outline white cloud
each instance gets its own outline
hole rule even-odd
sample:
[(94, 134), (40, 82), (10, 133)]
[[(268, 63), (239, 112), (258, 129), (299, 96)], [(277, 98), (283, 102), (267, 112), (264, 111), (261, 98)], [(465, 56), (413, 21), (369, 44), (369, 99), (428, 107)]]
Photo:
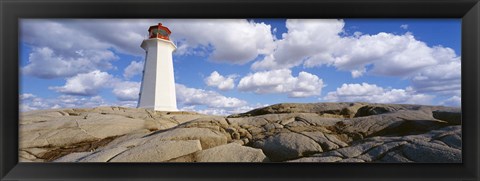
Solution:
[(289, 97), (306, 97), (320, 95), (323, 87), (324, 87), (322, 79), (318, 78), (317, 76), (303, 71), (299, 73), (298, 77), (292, 76), (291, 70), (287, 69), (282, 69), (278, 70), (266, 71), (257, 72), (253, 74), (249, 74), (241, 79), (238, 85), (239, 91), (254, 92), (258, 94), (277, 93), (287, 93)]
[(405, 30), (409, 28), (409, 25), (407, 24), (403, 24), (399, 27)]
[(456, 61), (450, 62), (447, 63), (425, 68), (420, 72), (413, 76), (412, 81), (412, 86), (419, 92), (424, 92), (429, 93), (433, 92), (446, 95), (455, 95), (459, 96), (461, 89), (461, 64), (460, 59)]
[(29, 55), (29, 59), (28, 64), (20, 69), (23, 73), (41, 78), (48, 79), (62, 77), (69, 77), (75, 75), (79, 73), (84, 73), (98, 69), (96, 68), (108, 69), (112, 68), (110, 61), (118, 59), (119, 58), (110, 51), (92, 50), (79, 51), (77, 54), (69, 56), (59, 55), (54, 52), (51, 48), (45, 47), (40, 48), (33, 48), (32, 52)]
[(28, 64), (22, 68), (22, 72), (28, 75), (46, 79), (70, 77), (80, 73), (86, 73), (96, 70), (106, 70), (114, 68), (111, 63), (119, 58), (115, 55), (116, 52), (139, 56), (143, 56), (144, 52), (140, 47), (140, 44), (146, 34), (146, 29), (154, 22), (149, 20), (120, 20), (80, 19), (24, 19), (20, 21), (21, 41), (32, 47), (32, 52), (30, 52)]
[(36, 97), (34, 94), (28, 93), (24, 93), (19, 96), (19, 97), (21, 101), (23, 100), (27, 100), (32, 99)]
[(106, 50), (112, 48), (121, 53), (140, 56), (144, 54), (144, 50), (140, 48), (140, 44), (147, 34), (147, 30), (149, 26), (157, 24), (159, 20), (147, 19), (119, 19), (115, 20), (111, 19), (25, 19), (20, 22), (22, 36), (22, 40), (35, 46), (44, 47), (49, 47), (62, 53), (62, 55), (71, 54), (78, 50), (86, 50), (91, 49), (100, 50)]
[(264, 105), (258, 104), (251, 106), (244, 106), (233, 108), (202, 108), (204, 109), (197, 107), (199, 106), (185, 106), (181, 108), (180, 109), (180, 110), (185, 111), (189, 111), (198, 112), (203, 114), (214, 115), (229, 115), (234, 114), (247, 112), (254, 109), (261, 107), (265, 107), (269, 105), (267, 104), (262, 104)]
[(332, 102), (360, 102), (383, 103), (397, 103), (418, 104), (422, 104), (426, 105), (431, 104), (431, 100), (435, 97), (430, 95), (417, 93), (413, 91), (411, 87), (407, 87), (406, 89), (386, 89), (378, 86), (374, 84), (363, 83), (361, 84), (344, 84), (335, 91), (330, 92), (321, 100)]
[(235, 87), (234, 78), (237, 76), (235, 75), (230, 75), (226, 77), (225, 77), (221, 75), (216, 71), (214, 71), (209, 76), (204, 79), (204, 82), (209, 86), (218, 88), (220, 90), (224, 91), (233, 89)]
[[(423, 68), (436, 65), (443, 62), (440, 57), (444, 57), (442, 53), (450, 53), (448, 48), (440, 47), (429, 47), (426, 43), (416, 40), (414, 36), (409, 32), (402, 35), (397, 35), (383, 32), (373, 35), (363, 34), (357, 33), (352, 36), (342, 36), (344, 24), (343, 20), (314, 20), (310, 19), (306, 20), (292, 20), (288, 19), (286, 23), (289, 32), (282, 34), (282, 39), (275, 41), (276, 47), (275, 51), (265, 57), (263, 60), (255, 62), (252, 66), (252, 70), (262, 70), (288, 68), (294, 67), (300, 65), (307, 67), (312, 67), (324, 65), (329, 65), (334, 66), (338, 69), (352, 72), (352, 77), (358, 77), (369, 71), (374, 74), (392, 76), (409, 76)], [(370, 70), (365, 70), (369, 64), (373, 68)], [(459, 58), (453, 53), (454, 57), (448, 56), (448, 58)]]
[(128, 79), (131, 78), (136, 75), (141, 75), (144, 68), (144, 62), (142, 61), (132, 61), (124, 70), (123, 76)]
[(267, 56), (263, 60), (252, 63), (252, 69), (256, 70), (275, 69), (288, 68), (300, 65), (307, 59), (319, 59), (327, 61), (333, 57), (329, 54), (332, 50), (332, 45), (335, 45), (340, 38), (338, 34), (343, 31), (344, 24), (343, 20), (328, 19), (320, 20), (316, 20), (310, 19), (306, 20), (294, 20), (290, 19), (286, 21), (287, 33), (282, 34), (282, 39), (275, 41), (276, 48), (274, 52)]
[(108, 106), (112, 104), (107, 103), (104, 99), (99, 96), (87, 97), (80, 96), (64, 95), (59, 96), (55, 98), (42, 98), (35, 95), (31, 94), (30, 98), (21, 100), (19, 107), (22, 112), (28, 111), (39, 110), (49, 109), (68, 108), (88, 108), (102, 106)]
[(210, 19), (202, 20), (190, 19), (180, 20), (168, 20), (163, 24), (167, 26), (172, 30), (172, 36), (179, 45), (179, 49), (175, 52), (178, 54), (187, 54), (194, 49), (199, 48), (205, 50), (212, 50), (211, 54), (207, 52), (203, 51), (202, 52), (209, 55), (209, 59), (215, 62), (239, 64), (244, 64), (255, 59), (259, 55), (270, 53), (274, 47), (271, 26), (263, 23), (257, 23), (252, 21), (248, 21), (244, 19)]
[(461, 97), (459, 96), (453, 96), (449, 98), (440, 102), (440, 105), (451, 106), (460, 107), (461, 105)]
[[(276, 49), (261, 60), (253, 63), (250, 69), (257, 70), (271, 70), (295, 67), (301, 65), (305, 67), (328, 66), (333, 66), (339, 70), (351, 72), (352, 77), (356, 78), (368, 74), (384, 76), (394, 76), (411, 80), (414, 88), (420, 92), (435, 91), (447, 92), (453, 90), (459, 90), (460, 78), (456, 75), (460, 73), (460, 58), (451, 48), (439, 46), (429, 46), (424, 42), (417, 40), (413, 34), (409, 32), (399, 35), (383, 32), (371, 35), (358, 32), (351, 36), (344, 36), (344, 22), (340, 20), (290, 20), (286, 22), (288, 32), (283, 34), (281, 39), (275, 41)], [(440, 77), (440, 75), (433, 75), (433, 73), (441, 74), (440, 68), (449, 72), (446, 74), (457, 74), (449, 79)]]
[(232, 108), (244, 106), (248, 103), (247, 102), (233, 97), (227, 97), (213, 91), (208, 91), (201, 89), (189, 88), (184, 85), (180, 84), (176, 84), (176, 88), (177, 102), (186, 106), (198, 105), (202, 105), (206, 106), (210, 108)]
[(137, 101), (139, 96), (140, 89), (141, 83), (139, 82), (123, 81), (119, 81), (114, 84), (113, 93), (119, 101)]
[(137, 107), (137, 103), (139, 103), (135, 100), (136, 101), (119, 101), (115, 103), (112, 104), (112, 106), (128, 107), (132, 108), (136, 108)]
[(94, 96), (99, 93), (101, 89), (105, 89), (112, 88), (112, 92), (119, 101), (137, 101), (140, 88), (140, 82), (125, 81), (115, 77), (106, 72), (102, 72), (98, 70), (87, 73), (80, 74), (66, 79), (65, 85), (59, 86), (49, 87), (49, 89), (54, 90), (60, 93), (68, 95)]
[(88, 73), (79, 74), (73, 77), (67, 78), (64, 86), (49, 87), (49, 88), (58, 92), (70, 95), (77, 95), (90, 96), (98, 94), (99, 89), (107, 87), (112, 85), (113, 76), (105, 72), (100, 71), (96, 70)]

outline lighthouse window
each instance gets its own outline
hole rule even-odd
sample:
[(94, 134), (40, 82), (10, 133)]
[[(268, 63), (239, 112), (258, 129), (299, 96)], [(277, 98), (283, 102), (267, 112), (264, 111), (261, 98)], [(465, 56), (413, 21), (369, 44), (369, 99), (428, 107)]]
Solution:
[(162, 29), (160, 29), (159, 32), (161, 36), (166, 36), (164, 37), (168, 36), (168, 34), (166, 30)]
[(153, 29), (152, 32), (153, 35), (157, 35), (158, 33), (158, 29)]

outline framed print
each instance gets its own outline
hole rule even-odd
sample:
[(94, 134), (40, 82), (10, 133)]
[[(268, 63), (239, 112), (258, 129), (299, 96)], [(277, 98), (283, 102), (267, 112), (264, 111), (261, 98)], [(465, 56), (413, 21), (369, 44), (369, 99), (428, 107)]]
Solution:
[(53, 180), (57, 179), (80, 180), (204, 179), (231, 180), (416, 180), (478, 180), (478, 133), (479, 129), (478, 118), (479, 5), (477, 0), (453, 1), (318, 1), (299, 2), (269, 1), (147, 1), (143, 2), (123, 1), (6, 1), (1, 4), (1, 113), (1, 180)]

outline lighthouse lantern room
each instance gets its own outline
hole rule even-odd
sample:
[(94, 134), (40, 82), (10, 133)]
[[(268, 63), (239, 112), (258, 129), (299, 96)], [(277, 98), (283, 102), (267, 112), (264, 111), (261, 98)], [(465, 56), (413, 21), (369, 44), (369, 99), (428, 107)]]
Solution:
[(160, 23), (158, 25), (150, 26), (150, 28), (148, 30), (149, 34), (149, 38), (159, 38), (167, 40), (170, 40), (169, 37), (171, 33), (171, 32), (168, 28), (164, 26)]
[(146, 51), (144, 69), (138, 103), (137, 107), (151, 109), (158, 111), (177, 111), (176, 97), (172, 56), (173, 52), (176, 48), (175, 44), (169, 38), (171, 31), (160, 23), (157, 25), (151, 26), (148, 30), (149, 38), (144, 40), (140, 46)]

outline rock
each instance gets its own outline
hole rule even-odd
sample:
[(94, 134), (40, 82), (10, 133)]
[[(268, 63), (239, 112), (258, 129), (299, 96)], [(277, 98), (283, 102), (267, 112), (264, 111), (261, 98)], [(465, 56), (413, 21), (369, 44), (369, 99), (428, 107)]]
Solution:
[(428, 163), (458, 163), (462, 162), (461, 151), (457, 149), (444, 146), (437, 144), (426, 142), (417, 142), (414, 144), (406, 144), (402, 150), (403, 154), (410, 160), (417, 162)]
[(317, 114), (316, 114), (307, 113), (297, 114), (294, 120), (297, 121), (301, 121), (305, 123), (308, 125), (321, 126), (326, 127), (335, 125), (338, 122), (343, 120), (344, 119), (336, 118), (332, 118), (320, 116)]
[(442, 138), (440, 140), (449, 146), (453, 148), (460, 149), (462, 148), (462, 141), (460, 136), (459, 135), (453, 134), (454, 135), (449, 135), (445, 136)]
[(42, 156), (50, 150), (46, 148), (25, 148), (27, 149), (23, 149), (20, 151), (24, 151), (30, 154), (35, 156), (36, 157), (44, 157)]
[(356, 158), (346, 158), (348, 159), (344, 159), (337, 161), (340, 162), (366, 162), (364, 160)]
[(289, 117), (291, 118), (284, 119), (279, 121), (280, 124), (282, 125), (286, 125), (294, 121), (295, 121), (295, 117)]
[(19, 157), (22, 158), (29, 160), (34, 160), (38, 158), (36, 156), (25, 151), (19, 151)]
[(156, 133), (154, 133), (145, 138), (149, 140), (145, 143), (162, 141), (169, 140), (199, 140), (201, 144), (201, 149), (206, 149), (225, 144), (227, 144), (227, 138), (223, 134), (215, 132), (207, 128), (178, 128), (170, 130)]
[[(93, 141), (115, 136), (123, 135), (134, 131), (144, 129), (145, 121), (138, 119), (134, 119), (123, 116), (117, 115), (101, 114), (92, 112), (94, 113), (87, 113), (85, 117), (81, 116), (72, 116), (66, 115), (57, 117), (53, 120), (44, 122), (38, 122), (30, 124), (25, 124), (20, 126), (19, 144), (20, 148), (43, 147), (47, 146), (52, 147), (59, 147), (71, 145), (83, 142)], [(23, 117), (36, 117), (36, 114), (31, 114)], [(43, 116), (48, 112), (41, 112)]]
[(380, 105), (382, 106), (374, 105), (367, 105), (359, 108), (354, 116), (355, 117), (363, 117), (367, 116), (376, 115), (393, 112), (395, 112), (400, 108), (396, 107), (388, 106)]
[(352, 133), (360, 133), (364, 137), (383, 136), (387, 135), (389, 136), (421, 134), (447, 125), (445, 122), (439, 121), (428, 115), (420, 111), (400, 110), (400, 111), (392, 113), (376, 115), (372, 115), (367, 117), (359, 117), (348, 120), (342, 121), (343, 125), (339, 126), (338, 127), (338, 123), (335, 128), (337, 132)]
[(261, 148), (270, 160), (275, 161), (281, 161), (288, 160), (300, 157), (309, 155), (315, 153), (321, 152), (323, 151), (320, 145), (319, 145), (313, 140), (307, 137), (297, 133), (282, 133), (268, 138), (263, 142), (256, 142), (253, 147)]
[(264, 133), (266, 130), (262, 128), (255, 127), (251, 127), (247, 129), (249, 133), (253, 134), (251, 135), (256, 135)]
[(238, 144), (234, 143), (223, 145), (208, 149), (196, 152), (196, 161), (199, 162), (263, 162), (268, 161), (268, 158), (263, 154), (262, 150), (249, 147), (242, 146)]
[[(179, 124), (180, 124), (191, 121), (197, 119), (206, 117), (210, 117), (206, 115), (171, 115), (169, 116), (165, 116), (170, 118), (172, 119)], [(212, 116), (215, 117), (217, 116)]]
[(399, 162), (413, 162), (405, 157), (400, 150), (396, 150), (394, 151), (386, 153), (381, 159), (380, 162), (396, 163)]
[(282, 104), (277, 104), (261, 108), (258, 108), (248, 112), (229, 116), (230, 118), (237, 117), (246, 117), (262, 115), (271, 114), (297, 113), (316, 113), (335, 112), (336, 109), (340, 113), (343, 108), (349, 107), (353, 105), (352, 103), (302, 103), (304, 104), (296, 103), (280, 103)]
[(399, 104), (347, 103), (312, 103), (304, 104), (288, 103), (274, 105), (256, 109), (248, 112), (225, 117), (186, 112), (166, 112), (143, 109), (116, 107), (104, 107), (77, 109), (62, 109), (35, 111), (21, 113), (19, 123), (19, 160), (27, 162), (205, 162), (259, 162), (268, 161), (279, 162), (283, 161), (294, 162), (453, 162), (461, 162), (462, 136), (461, 109), (448, 107)]
[(200, 140), (186, 140), (184, 141), (161, 141), (149, 142), (144, 144), (127, 150), (119, 154), (110, 160), (112, 162), (160, 162), (165, 161), (185, 155), (187, 155), (195, 152), (201, 150)]
[(432, 112), (434, 118), (437, 119), (448, 122), (450, 124), (456, 125), (460, 125), (462, 122), (461, 115), (461, 111), (442, 111), (438, 110)]
[(312, 155), (312, 156), (317, 157), (327, 157), (331, 156), (345, 158), (345, 156), (340, 153), (336, 150), (332, 150), (332, 151), (325, 152)]
[(269, 123), (264, 126), (264, 127), (267, 132), (272, 132), (277, 129), (281, 129), (284, 127), (280, 124), (276, 123)]
[(226, 118), (215, 116), (211, 116), (207, 117), (204, 117), (195, 119), (184, 123), (178, 126), (181, 128), (187, 128), (191, 127), (200, 128), (211, 128), (216, 127), (218, 131), (220, 127), (221, 128), (226, 129), (229, 125), (225, 119)]
[(298, 159), (287, 161), (290, 162), (335, 162), (343, 159), (341, 157), (331, 156), (327, 156), (325, 157), (306, 157)]
[(385, 143), (381, 145), (374, 147), (364, 154), (357, 157), (365, 161), (373, 161), (378, 159), (391, 150), (401, 146), (408, 143), (405, 141), (401, 141), (403, 142), (393, 142)]
[(82, 158), (77, 161), (81, 162), (107, 162), (109, 161), (116, 156), (121, 153), (128, 149), (129, 148), (122, 147), (118, 147), (120, 148), (104, 149), (102, 150), (89, 155)]
[(52, 162), (77, 162), (81, 159), (91, 154), (91, 152), (79, 152), (75, 153), (72, 153), (55, 160)]
[(322, 149), (325, 151), (336, 149), (340, 148), (340, 146), (332, 142), (326, 137), (325, 137), (324, 133), (320, 132), (303, 132), (301, 133), (308, 137), (314, 140), (321, 145)]
[(228, 122), (231, 124), (235, 124), (240, 126), (244, 125), (248, 125), (256, 127), (261, 127), (267, 124), (268, 123), (264, 118), (260, 117), (253, 117), (249, 118), (227, 118)]
[(166, 162), (194, 162), (196, 161), (195, 154), (196, 153), (191, 153), (193, 154), (189, 154), (185, 155), (175, 158), (165, 161)]
[(349, 145), (348, 144), (339, 139), (338, 138), (337, 136), (330, 134), (325, 134), (325, 137), (330, 141), (341, 147), (345, 147)]
[(351, 158), (356, 157), (364, 153), (368, 150), (372, 148), (381, 144), (383, 143), (375, 142), (365, 142), (367, 143), (359, 144), (353, 146), (337, 149), (336, 151), (342, 155), (346, 157)]
[(121, 147), (128, 148), (134, 147), (142, 144), (146, 142), (149, 139), (143, 138), (146, 136), (150, 133), (148, 130), (140, 130), (122, 136), (115, 139), (100, 149), (109, 149)]

